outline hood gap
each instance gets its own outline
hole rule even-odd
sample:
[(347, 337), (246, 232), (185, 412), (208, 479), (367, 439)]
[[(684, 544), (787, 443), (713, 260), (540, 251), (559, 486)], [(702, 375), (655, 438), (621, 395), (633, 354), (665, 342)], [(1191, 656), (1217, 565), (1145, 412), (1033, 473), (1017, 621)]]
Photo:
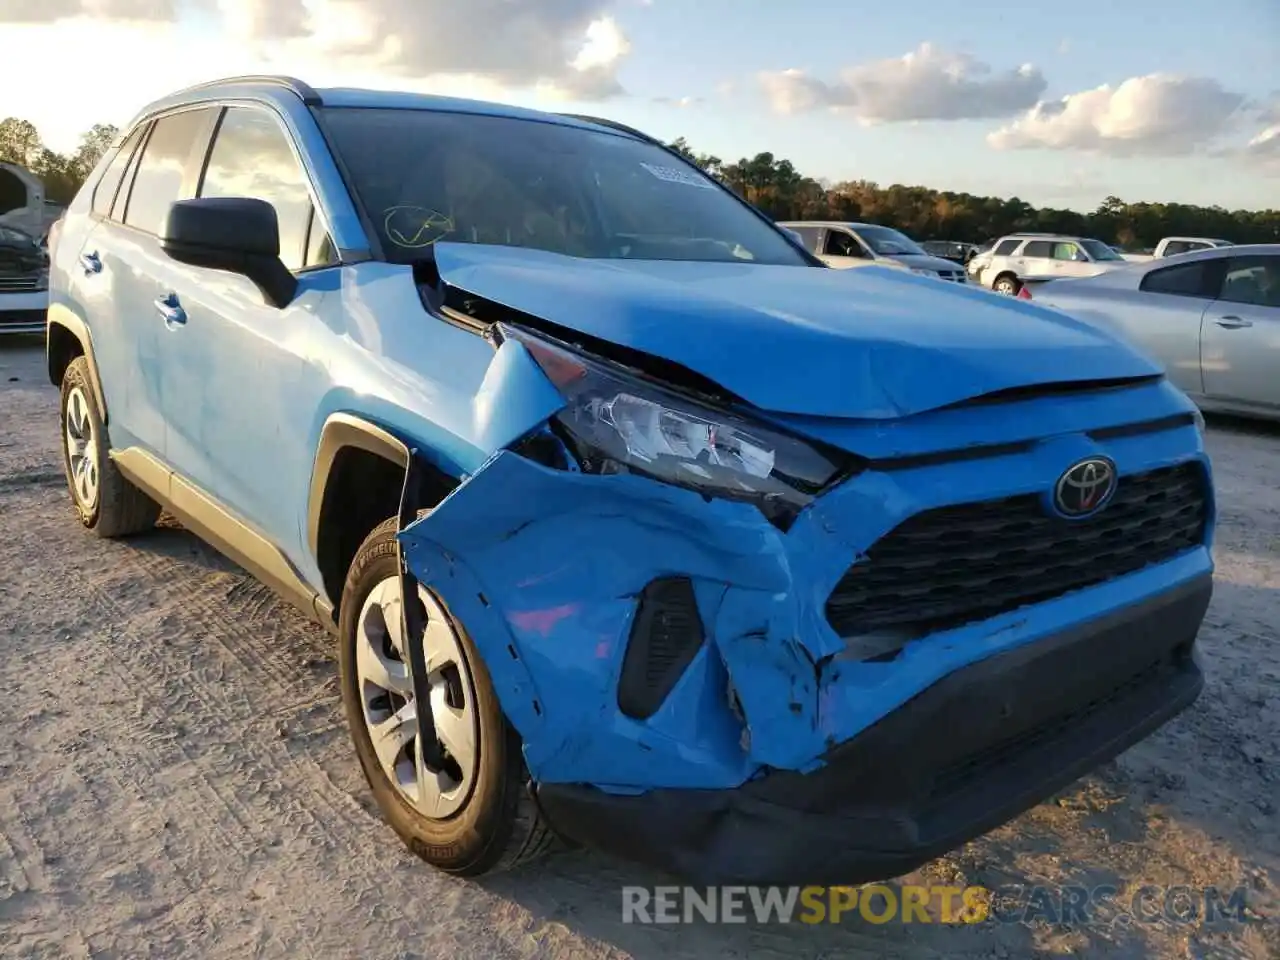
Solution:
[(545, 335), (584, 352), (626, 367), (662, 384), (717, 404), (750, 408), (754, 406), (715, 382), (673, 361), (580, 332), (541, 317), (518, 310), (443, 281), (432, 259), (415, 266), (415, 277), (428, 310), (436, 315), (450, 315), (483, 333), (499, 322), (523, 327)]

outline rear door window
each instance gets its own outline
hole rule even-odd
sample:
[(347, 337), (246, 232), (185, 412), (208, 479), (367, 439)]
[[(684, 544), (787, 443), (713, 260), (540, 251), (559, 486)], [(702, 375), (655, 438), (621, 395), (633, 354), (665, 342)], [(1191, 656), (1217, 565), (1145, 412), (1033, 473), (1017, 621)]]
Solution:
[(170, 204), (190, 196), (188, 188), (205, 144), (205, 133), (212, 118), (212, 107), (181, 112), (162, 117), (156, 121), (144, 147), (129, 193), (123, 220), (126, 224), (156, 235), (162, 231)]
[(1053, 245), (1051, 241), (1043, 240), (1035, 240), (1027, 243), (1021, 255), (1030, 258), (1036, 258), (1051, 259), (1053, 255)]
[(124, 173), (132, 158), (145, 127), (140, 126), (132, 132), (124, 142), (103, 173), (94, 189), (92, 205), (93, 213), (104, 217), (110, 215), (118, 189), (124, 178)]
[(114, 200), (107, 215), (113, 221), (122, 222), (132, 184), (135, 177), (142, 152), (142, 148), (146, 141), (152, 125), (148, 122), (139, 128), (139, 141), (137, 146), (128, 162), (122, 182), (116, 191)]
[(1202, 260), (1197, 262), (1161, 268), (1147, 273), (1140, 282), (1139, 289), (1144, 292), (1196, 298), (1211, 298), (1215, 296), (1222, 273), (1222, 260)]

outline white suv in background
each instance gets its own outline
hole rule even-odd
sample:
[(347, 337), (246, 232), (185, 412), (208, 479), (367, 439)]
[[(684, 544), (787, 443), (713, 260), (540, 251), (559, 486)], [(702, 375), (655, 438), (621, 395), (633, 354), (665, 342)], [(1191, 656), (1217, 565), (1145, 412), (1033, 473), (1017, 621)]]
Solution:
[(781, 221), (778, 225), (799, 237), (806, 248), (833, 268), (844, 269), (873, 265), (900, 269), (946, 281), (963, 283), (968, 281), (963, 266), (952, 261), (928, 254), (918, 243), (899, 231), (882, 225), (851, 222), (823, 221)]
[(974, 280), (998, 293), (1013, 296), (1018, 293), (1025, 279), (1049, 279), (1092, 276), (1127, 266), (1127, 262), (1108, 245), (1098, 240), (1067, 235), (1022, 233), (1002, 237), (987, 254), (981, 254), (982, 260), (971, 262)]

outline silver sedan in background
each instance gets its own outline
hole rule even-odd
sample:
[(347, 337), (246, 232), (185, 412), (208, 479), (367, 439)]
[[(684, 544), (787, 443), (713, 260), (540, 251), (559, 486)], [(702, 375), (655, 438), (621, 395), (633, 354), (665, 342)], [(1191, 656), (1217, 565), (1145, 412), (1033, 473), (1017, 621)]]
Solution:
[(1237, 246), (1191, 252), (1088, 278), (1055, 280), (1030, 287), (1030, 299), (1039, 304), (1057, 308), (1081, 320), (1116, 331), (1165, 366), (1169, 378), (1205, 410), (1280, 420), (1280, 244)]

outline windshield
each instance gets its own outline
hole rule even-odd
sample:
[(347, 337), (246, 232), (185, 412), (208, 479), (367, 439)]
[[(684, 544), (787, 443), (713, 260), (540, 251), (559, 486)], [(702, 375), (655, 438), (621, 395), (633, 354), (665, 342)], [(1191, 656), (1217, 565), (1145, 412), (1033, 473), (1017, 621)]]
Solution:
[(421, 259), (424, 250), (439, 241), (528, 247), (576, 257), (729, 262), (812, 266), (792, 242), (703, 173), (660, 147), (630, 137), (534, 120), (437, 111), (377, 108), (330, 108), (325, 111), (327, 127), (357, 197), (380, 236), (387, 260), (406, 263)]
[(925, 251), (913, 240), (896, 230), (880, 226), (857, 226), (854, 231), (878, 254), (887, 256), (902, 255), (927, 255)]
[(1114, 249), (1100, 241), (1089, 239), (1081, 239), (1080, 244), (1089, 254), (1094, 261), (1119, 261), (1124, 259)]

